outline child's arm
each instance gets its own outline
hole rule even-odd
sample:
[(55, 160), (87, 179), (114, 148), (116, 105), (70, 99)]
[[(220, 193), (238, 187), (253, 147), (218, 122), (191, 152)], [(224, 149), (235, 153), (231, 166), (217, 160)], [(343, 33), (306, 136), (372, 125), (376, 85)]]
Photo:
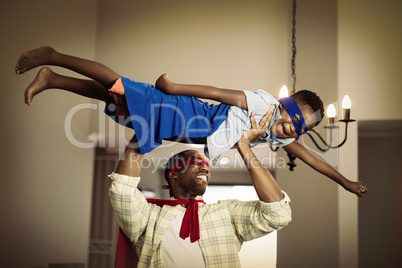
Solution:
[(328, 164), (320, 157), (317, 156), (308, 150), (302, 145), (299, 142), (295, 141), (290, 144), (283, 147), (286, 151), (294, 155), (310, 166), (317, 171), (328, 177), (334, 181), (339, 184), (347, 190), (354, 193), (360, 197), (368, 191), (366, 185), (362, 182), (358, 181), (356, 182), (350, 181)]
[(167, 74), (162, 74), (158, 79), (155, 84), (156, 88), (163, 92), (167, 94), (174, 95), (184, 95), (213, 100), (230, 105), (239, 107), (247, 111), (247, 105), (246, 98), (243, 92), (239, 90), (217, 88), (217, 87), (201, 85), (193, 85), (181, 84), (173, 83), (170, 79)]

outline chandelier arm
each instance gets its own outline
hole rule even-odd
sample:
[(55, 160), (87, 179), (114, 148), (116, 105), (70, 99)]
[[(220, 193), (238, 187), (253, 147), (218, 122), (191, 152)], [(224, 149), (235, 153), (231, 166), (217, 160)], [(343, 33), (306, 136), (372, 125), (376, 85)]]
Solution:
[(347, 139), (348, 126), (348, 122), (345, 122), (345, 131), (344, 140), (337, 146), (333, 148), (338, 148), (344, 145)]
[(317, 135), (327, 148), (325, 149), (321, 148), (317, 143), (311, 134), (307, 132), (308, 135), (319, 150), (324, 152), (329, 150), (330, 149), (336, 149), (344, 145), (347, 139), (348, 126), (348, 122), (345, 122), (345, 133), (344, 140), (338, 145), (334, 146), (330, 145), (332, 142), (332, 130), (330, 130), (330, 137), (331, 135), (330, 141), (331, 141), (329, 145), (322, 137), (319, 133), (319, 132), (313, 129), (309, 130), (315, 133)]
[(310, 138), (315, 145), (320, 151), (325, 152), (329, 150), (330, 148), (328, 144), (327, 146), (327, 144), (322, 138), (318, 132), (314, 130), (313, 132), (317, 134), (326, 147), (327, 148), (321, 148), (315, 140), (313, 136), (309, 133), (308, 132), (306, 133)]

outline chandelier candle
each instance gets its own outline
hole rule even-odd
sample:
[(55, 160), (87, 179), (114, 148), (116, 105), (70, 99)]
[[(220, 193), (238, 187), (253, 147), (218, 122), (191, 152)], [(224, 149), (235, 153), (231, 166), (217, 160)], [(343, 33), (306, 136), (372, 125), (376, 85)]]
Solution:
[(332, 127), (333, 125), (334, 127), (334, 121), (336, 113), (336, 110), (334, 105), (332, 104), (330, 104), (327, 110), (328, 126)]
[(350, 120), (351, 101), (348, 95), (345, 95), (342, 102), (343, 114), (343, 120)]

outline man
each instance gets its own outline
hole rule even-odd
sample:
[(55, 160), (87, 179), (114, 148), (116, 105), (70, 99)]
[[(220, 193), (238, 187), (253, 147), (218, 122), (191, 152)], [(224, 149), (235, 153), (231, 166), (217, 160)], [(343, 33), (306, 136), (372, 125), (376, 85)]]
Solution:
[[(238, 142), (237, 149), (243, 159), (260, 200), (256, 201), (243, 202), (238, 200), (226, 200), (213, 204), (206, 204), (200, 200), (205, 191), (211, 176), (208, 163), (198, 151), (185, 151), (173, 157), (168, 163), (165, 174), (169, 184), (172, 201), (153, 200), (159, 204), (149, 203), (137, 188), (141, 166), (142, 155), (135, 146), (127, 146), (124, 159), (120, 160), (116, 171), (110, 175), (112, 182), (109, 193), (111, 202), (116, 213), (121, 230), (133, 242), (138, 259), (138, 267), (240, 267), (238, 253), (243, 242), (258, 238), (287, 225), (291, 221), (290, 198), (282, 191), (269, 171), (263, 167), (249, 146), (260, 138), (265, 132), (272, 117), (273, 109), (270, 109), (258, 125), (252, 113), (251, 119), (252, 129), (244, 133)], [(135, 135), (130, 143), (137, 144)]]

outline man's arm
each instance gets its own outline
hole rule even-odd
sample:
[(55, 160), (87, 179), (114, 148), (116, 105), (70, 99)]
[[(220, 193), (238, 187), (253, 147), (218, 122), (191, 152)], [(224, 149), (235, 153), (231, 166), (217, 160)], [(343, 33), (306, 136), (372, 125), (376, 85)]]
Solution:
[(281, 201), (284, 197), (284, 196), (279, 186), (270, 172), (265, 168), (262, 165), (254, 153), (251, 149), (250, 145), (258, 140), (266, 131), (273, 114), (274, 108), (271, 108), (258, 124), (256, 123), (254, 111), (251, 116), (252, 129), (244, 133), (238, 143), (238, 151), (241, 155), (247, 168), (258, 196), (261, 201), (269, 203)]
[(138, 143), (137, 139), (135, 134), (126, 147), (123, 158), (120, 160), (116, 169), (115, 172), (121, 175), (126, 175), (132, 177), (138, 177), (140, 174), (143, 157), (138, 146)]
[(357, 181), (358, 182), (351, 181), (346, 178), (327, 163), (310, 151), (306, 149), (303, 145), (296, 141), (295, 141), (290, 144), (283, 147), (288, 152), (294, 155), (310, 166), (317, 171), (328, 177), (334, 181), (339, 184), (347, 190), (355, 194), (360, 197), (368, 191), (366, 186), (363, 182)]
[(231, 211), (232, 218), (231, 219), (232, 223), (235, 227), (236, 232), (241, 241), (249, 241), (267, 234), (275, 230), (279, 230), (288, 224), (291, 220), (291, 211), (289, 203), (290, 199), (282, 191), (269, 171), (263, 167), (251, 149), (250, 144), (254, 143), (264, 134), (267, 129), (273, 113), (273, 107), (261, 120), (257, 125), (254, 112), (252, 113), (251, 118), (252, 129), (244, 133), (239, 141), (237, 148), (245, 163), (254, 186), (260, 201), (250, 202), (242, 202), (234, 200), (227, 200), (227, 202), (232, 202), (233, 207)]
[(129, 239), (135, 242), (142, 234), (146, 229), (148, 214), (148, 204), (145, 198), (137, 188), (140, 179), (139, 178), (143, 156), (142, 156), (138, 147), (136, 136), (133, 136), (126, 148), (123, 156), (119, 162), (115, 172), (110, 175), (111, 181), (111, 185), (109, 189), (110, 202), (117, 216), (117, 219), (120, 227)]

